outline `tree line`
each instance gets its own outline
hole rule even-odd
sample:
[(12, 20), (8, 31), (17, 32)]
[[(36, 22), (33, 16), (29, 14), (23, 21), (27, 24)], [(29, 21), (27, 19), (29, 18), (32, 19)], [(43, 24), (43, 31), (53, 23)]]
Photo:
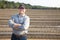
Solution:
[[(33, 6), (29, 4), (21, 3), (18, 2), (16, 3), (12, 1), (12, 2), (7, 1), (3, 0), (4, 1), (0, 1), (0, 9), (4, 9), (8, 8), (8, 9), (12, 8), (13, 9), (17, 9), (18, 8), (20, 4), (24, 4), (26, 7), (26, 9), (46, 9), (50, 8), (51, 10), (51, 7), (47, 7), (41, 6)], [(56, 9), (55, 7), (54, 9)]]

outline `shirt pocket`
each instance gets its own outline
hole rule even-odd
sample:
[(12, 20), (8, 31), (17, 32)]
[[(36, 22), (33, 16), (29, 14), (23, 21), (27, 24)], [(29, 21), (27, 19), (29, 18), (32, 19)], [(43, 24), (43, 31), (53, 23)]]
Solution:
[(22, 24), (23, 24), (23, 20), (24, 22), (23, 18), (19, 18), (19, 23)]
[(18, 18), (15, 18), (14, 21), (15, 23), (19, 23), (19, 22)]

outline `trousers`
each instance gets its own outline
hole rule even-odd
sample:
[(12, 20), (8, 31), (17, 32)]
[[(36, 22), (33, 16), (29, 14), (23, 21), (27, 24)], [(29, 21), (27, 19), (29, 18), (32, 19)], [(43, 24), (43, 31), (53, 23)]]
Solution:
[(27, 40), (27, 35), (22, 35), (24, 36), (20, 35), (22, 36), (17, 36), (14, 34), (12, 34), (11, 39), (12, 40)]

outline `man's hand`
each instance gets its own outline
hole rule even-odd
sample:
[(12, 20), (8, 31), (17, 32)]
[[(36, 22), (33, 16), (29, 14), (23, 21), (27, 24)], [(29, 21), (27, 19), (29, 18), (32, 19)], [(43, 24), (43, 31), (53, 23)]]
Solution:
[(16, 24), (15, 22), (14, 27), (16, 29), (18, 29), (19, 26), (21, 26), (21, 24)]

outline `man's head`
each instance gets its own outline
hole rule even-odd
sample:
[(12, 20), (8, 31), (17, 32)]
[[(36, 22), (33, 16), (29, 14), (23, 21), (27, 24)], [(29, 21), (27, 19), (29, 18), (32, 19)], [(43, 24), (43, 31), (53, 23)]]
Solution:
[(24, 3), (23, 5), (22, 3), (19, 7), (19, 12), (20, 14), (24, 14), (26, 10), (25, 7)]

